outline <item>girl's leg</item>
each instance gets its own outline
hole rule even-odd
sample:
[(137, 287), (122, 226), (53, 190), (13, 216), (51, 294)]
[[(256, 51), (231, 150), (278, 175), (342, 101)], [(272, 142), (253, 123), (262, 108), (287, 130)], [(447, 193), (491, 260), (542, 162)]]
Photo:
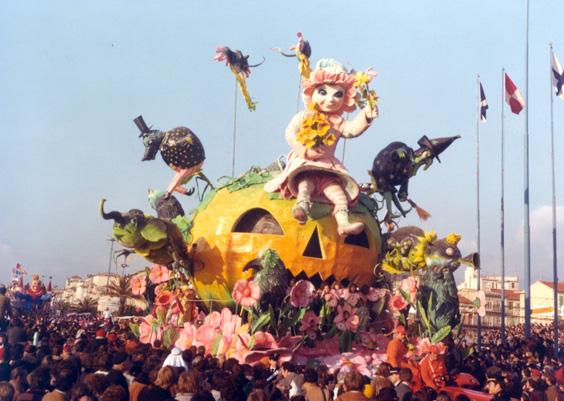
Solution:
[(364, 224), (361, 222), (350, 222), (349, 220), (348, 199), (342, 187), (336, 183), (331, 183), (323, 189), (323, 193), (327, 199), (335, 205), (334, 212), (335, 218), (337, 222), (339, 235), (359, 234), (364, 228)]
[(311, 207), (311, 195), (315, 189), (314, 179), (305, 175), (303, 177), (299, 177), (300, 179), (298, 186), (298, 194), (296, 199), (296, 203), (292, 210), (293, 216), (300, 224), (305, 224), (309, 212)]

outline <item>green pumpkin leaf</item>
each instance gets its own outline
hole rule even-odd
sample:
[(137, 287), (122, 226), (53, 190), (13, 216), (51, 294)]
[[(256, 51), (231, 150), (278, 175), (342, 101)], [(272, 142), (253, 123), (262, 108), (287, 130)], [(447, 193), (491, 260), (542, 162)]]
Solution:
[(171, 221), (177, 226), (181, 233), (185, 242), (190, 242), (190, 231), (192, 227), (192, 220), (186, 216), (181, 216), (179, 215), (172, 219)]
[(333, 211), (333, 207), (330, 205), (322, 203), (314, 202), (312, 205), (309, 215), (311, 219), (316, 220), (323, 218), (323, 217), (331, 215), (332, 211)]
[(132, 333), (137, 337), (139, 337), (140, 333), (139, 326), (139, 324), (129, 322), (129, 327)]
[(140, 233), (143, 238), (148, 241), (153, 242), (157, 242), (167, 238), (167, 234), (166, 225), (161, 221), (155, 220), (151, 220), (141, 229)]
[(270, 322), (271, 316), (270, 312), (265, 312), (260, 315), (258, 319), (254, 321), (254, 323), (252, 327), (251, 334), (253, 334), (259, 330)]

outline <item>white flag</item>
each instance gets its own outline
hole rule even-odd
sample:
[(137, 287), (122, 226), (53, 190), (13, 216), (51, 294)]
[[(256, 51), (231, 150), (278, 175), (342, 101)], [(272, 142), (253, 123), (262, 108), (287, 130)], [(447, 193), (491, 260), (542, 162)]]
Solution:
[(552, 81), (552, 83), (556, 91), (557, 96), (564, 100), (564, 87), (563, 89), (564, 81), (564, 72), (562, 67), (553, 50), (551, 53)]

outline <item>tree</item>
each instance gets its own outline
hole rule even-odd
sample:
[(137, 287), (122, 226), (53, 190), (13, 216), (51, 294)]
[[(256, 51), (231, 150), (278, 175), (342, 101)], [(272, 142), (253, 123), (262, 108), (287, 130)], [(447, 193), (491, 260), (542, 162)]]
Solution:
[(118, 283), (111, 283), (108, 288), (108, 295), (119, 298), (120, 307), (119, 308), (119, 314), (123, 315), (125, 309), (126, 303), (128, 299), (144, 300), (144, 296), (133, 294), (130, 283), (133, 276), (120, 276)]
[(80, 313), (85, 313), (89, 312), (90, 313), (95, 314), (97, 310), (98, 301), (90, 297), (85, 297), (84, 299), (80, 300), (79, 301), (73, 308), (75, 312)]

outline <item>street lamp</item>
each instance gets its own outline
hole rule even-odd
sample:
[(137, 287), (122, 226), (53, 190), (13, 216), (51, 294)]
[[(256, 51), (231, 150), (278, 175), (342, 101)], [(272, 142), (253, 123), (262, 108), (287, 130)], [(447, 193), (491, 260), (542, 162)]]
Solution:
[(113, 254), (113, 250), (114, 244), (116, 240), (112, 237), (107, 240), (111, 242), (111, 243), (109, 260), (107, 278), (106, 293), (107, 294), (109, 294), (109, 289), (110, 273), (112, 261)]

